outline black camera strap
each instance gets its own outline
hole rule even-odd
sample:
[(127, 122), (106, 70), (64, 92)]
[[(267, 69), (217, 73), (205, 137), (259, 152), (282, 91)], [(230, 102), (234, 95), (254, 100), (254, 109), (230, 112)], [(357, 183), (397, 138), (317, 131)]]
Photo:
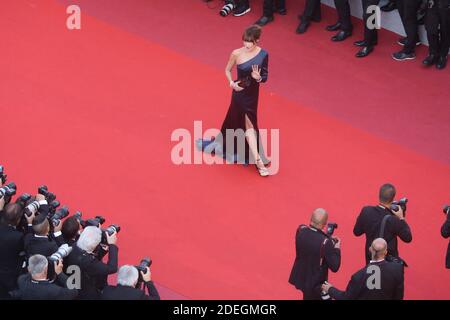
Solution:
[(382, 220), (380, 229), (379, 238), (382, 238), (386, 240), (384, 237), (385, 229), (385, 228), (387, 221), (390, 217), (389, 213), (388, 215), (387, 213), (383, 218), (383, 220)]

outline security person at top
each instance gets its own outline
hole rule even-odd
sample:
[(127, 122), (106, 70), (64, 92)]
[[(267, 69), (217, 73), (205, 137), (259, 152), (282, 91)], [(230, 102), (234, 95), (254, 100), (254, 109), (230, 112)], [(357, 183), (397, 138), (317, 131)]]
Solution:
[(410, 228), (405, 219), (405, 213), (401, 206), (397, 206), (397, 211), (393, 211), (391, 207), (396, 194), (396, 188), (391, 184), (384, 184), (379, 191), (379, 204), (376, 206), (367, 206), (362, 209), (357, 219), (353, 232), (356, 237), (365, 234), (366, 238), (365, 252), (366, 264), (370, 264), (371, 254), (369, 249), (373, 241), (378, 238), (384, 238), (388, 245), (388, 256), (391, 257), (399, 258), (397, 237), (407, 243), (412, 242), (412, 236)]
[(313, 212), (309, 226), (303, 225), (299, 226), (296, 233), (296, 258), (290, 275), (289, 282), (303, 292), (303, 300), (321, 300), (321, 285), (328, 280), (328, 268), (333, 272), (338, 272), (341, 263), (340, 240), (337, 238), (332, 238), (322, 231), (327, 224), (328, 216), (327, 212), (323, 209), (319, 208)]

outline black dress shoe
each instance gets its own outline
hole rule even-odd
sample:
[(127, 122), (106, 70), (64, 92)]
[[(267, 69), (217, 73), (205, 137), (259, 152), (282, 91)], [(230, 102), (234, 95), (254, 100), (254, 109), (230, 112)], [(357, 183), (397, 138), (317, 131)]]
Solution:
[(255, 24), (261, 26), (261, 27), (264, 26), (269, 23), (273, 21), (274, 19), (274, 17), (273, 16), (269, 17), (265, 16), (262, 16), (259, 20), (255, 22)]
[(429, 55), (424, 59), (422, 63), (426, 66), (430, 66), (436, 63), (437, 59), (438, 60), (436, 56), (432, 54)]
[[(367, 47), (368, 45), (368, 44), (365, 40), (362, 40), (354, 42), (354, 45), (360, 47)], [(373, 46), (377, 45), (377, 41), (376, 40), (373, 44)]]
[(326, 29), (328, 31), (336, 31), (341, 29), (341, 24), (342, 23), (338, 22), (332, 25), (327, 26)]
[(389, 1), (388, 3), (380, 8), (382, 10), (380, 11), (386, 12), (390, 12), (396, 9), (397, 9), (396, 3), (393, 1)]
[(361, 58), (368, 56), (373, 50), (373, 46), (366, 46), (362, 48), (356, 55), (356, 57)]
[(301, 22), (298, 26), (296, 30), (297, 35), (298, 34), (302, 34), (306, 32), (309, 26), (309, 23), (307, 23)]
[(287, 10), (285, 8), (281, 8), (276, 11), (281, 15), (286, 15), (287, 14)]
[(447, 64), (447, 56), (440, 56), (437, 61), (436, 66), (437, 69), (441, 70), (445, 68)]
[(350, 32), (340, 30), (336, 35), (331, 38), (332, 41), (337, 42), (343, 41), (352, 35), (352, 33)]

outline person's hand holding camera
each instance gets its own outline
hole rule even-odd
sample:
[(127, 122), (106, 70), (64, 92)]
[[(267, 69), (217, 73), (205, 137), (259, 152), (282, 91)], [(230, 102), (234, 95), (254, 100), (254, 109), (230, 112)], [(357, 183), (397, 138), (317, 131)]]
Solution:
[(148, 282), (152, 281), (150, 268), (148, 267), (147, 266), (145, 274), (143, 271), (140, 271), (142, 279), (143, 279), (143, 281), (147, 283)]
[(397, 216), (400, 220), (404, 220), (405, 218), (404, 212), (401, 206), (397, 206), (398, 210), (397, 211), (393, 211), (394, 215)]
[(336, 237), (334, 239), (334, 248), (336, 249), (340, 249), (341, 247), (341, 242), (340, 238)]
[(36, 201), (39, 201), (37, 202), (41, 201), (46, 200), (45, 196), (41, 194), (37, 194), (35, 197)]
[[(4, 207), (5, 203), (4, 197), (3, 196), (0, 200), (0, 211), (2, 211)], [(1, 185), (1, 179), (0, 181), (0, 187)]]
[(328, 293), (328, 292), (333, 285), (327, 282), (324, 283), (324, 285), (323, 283), (321, 288), (323, 292)]
[(117, 232), (114, 232), (114, 233), (110, 235), (107, 232), (106, 237), (108, 245), (116, 245), (117, 241)]
[(55, 272), (57, 275), (61, 274), (61, 273), (63, 270), (63, 264), (62, 260), (56, 260), (58, 261), (54, 261), (54, 268)]
[(29, 216), (25, 214), (25, 217), (28, 225), (32, 225), (32, 223), (35, 217), (35, 213), (33, 213)]
[(63, 225), (62, 221), (59, 221), (58, 225), (52, 225), (54, 226), (54, 230), (55, 234), (56, 232), (60, 232), (62, 229), (62, 225)]

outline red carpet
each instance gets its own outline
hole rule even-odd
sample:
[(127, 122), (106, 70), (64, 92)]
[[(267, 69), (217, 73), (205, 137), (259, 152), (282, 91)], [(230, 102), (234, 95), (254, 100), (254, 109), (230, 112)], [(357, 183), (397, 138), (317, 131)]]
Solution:
[[(363, 239), (353, 237), (351, 230), (362, 205), (375, 202), (379, 185), (389, 180), (397, 186), (400, 194), (410, 198), (407, 218), (413, 229), (413, 243), (400, 246), (400, 251), (410, 265), (406, 275), (406, 299), (450, 299), (450, 290), (442, 285), (450, 281), (450, 273), (443, 268), (447, 242), (440, 237), (439, 229), (444, 217), (440, 206), (449, 200), (450, 176), (448, 71), (423, 70), (417, 62), (400, 64), (391, 61), (388, 55), (394, 48), (395, 35), (383, 31), (382, 42), (372, 57), (356, 61), (352, 56), (355, 50), (349, 42), (335, 46), (327, 42), (330, 35), (323, 30), (324, 23), (315, 26), (302, 39), (291, 33), (295, 26), (294, 4), (285, 22), (280, 18), (265, 32), (263, 40), (271, 56), (269, 82), (261, 95), (260, 128), (280, 128), (280, 173), (267, 179), (259, 178), (255, 169), (238, 166), (173, 165), (170, 158), (172, 130), (179, 128), (192, 130), (193, 120), (204, 120), (204, 128), (220, 126), (228, 106), (230, 93), (223, 76), (223, 68), (230, 50), (240, 44), (240, 34), (243, 28), (257, 18), (257, 11), (240, 19), (221, 19), (215, 11), (208, 11), (201, 2), (154, 0), (150, 2), (133, 0), (119, 6), (120, 1), (96, 1), (82, 13), (82, 31), (68, 31), (65, 27), (65, 6), (57, 0), (9, 0), (3, 5), (0, 21), (2, 45), (0, 56), (0, 104), (3, 136), (1, 162), (7, 167), (9, 177), (19, 185), (19, 192), (31, 192), (44, 182), (73, 210), (81, 209), (86, 216), (103, 215), (124, 228), (119, 236), (120, 263), (137, 263), (142, 256), (150, 254), (154, 261), (153, 277), (163, 288), (163, 298), (297, 299), (301, 296), (287, 282), (294, 255), (294, 236), (297, 225), (306, 221), (314, 208), (322, 206), (330, 211), (332, 220), (339, 223), (338, 235), (343, 239), (343, 264), (338, 274), (333, 274), (329, 281), (343, 288), (352, 273), (363, 265)], [(141, 15), (133, 15), (133, 8), (140, 8)], [(136, 30), (136, 22), (142, 23), (141, 30)]]

